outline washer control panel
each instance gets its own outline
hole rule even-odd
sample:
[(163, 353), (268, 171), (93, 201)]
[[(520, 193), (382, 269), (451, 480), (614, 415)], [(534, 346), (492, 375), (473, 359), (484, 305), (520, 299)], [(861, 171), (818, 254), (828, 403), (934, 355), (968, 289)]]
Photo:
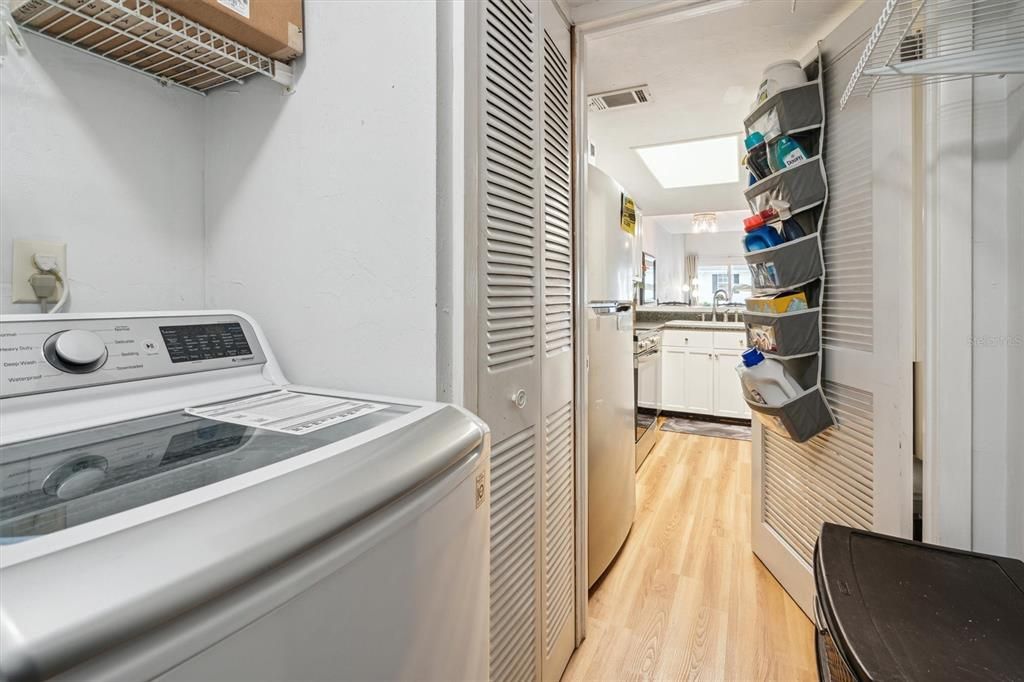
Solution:
[(105, 319), (39, 319), (5, 318), (0, 325), (0, 396), (4, 397), (137, 380), (266, 363), (266, 358), (251, 326), (245, 319), (231, 315), (117, 318)]

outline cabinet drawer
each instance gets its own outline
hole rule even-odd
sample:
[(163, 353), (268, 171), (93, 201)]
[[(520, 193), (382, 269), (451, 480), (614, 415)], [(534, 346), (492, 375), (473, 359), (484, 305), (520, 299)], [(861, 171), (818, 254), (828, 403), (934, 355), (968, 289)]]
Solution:
[(671, 329), (667, 329), (663, 332), (662, 341), (662, 346), (687, 348), (691, 347), (712, 348), (714, 333), (710, 330)]
[(714, 331), (714, 348), (725, 350), (744, 349), (748, 347), (746, 333), (738, 331)]

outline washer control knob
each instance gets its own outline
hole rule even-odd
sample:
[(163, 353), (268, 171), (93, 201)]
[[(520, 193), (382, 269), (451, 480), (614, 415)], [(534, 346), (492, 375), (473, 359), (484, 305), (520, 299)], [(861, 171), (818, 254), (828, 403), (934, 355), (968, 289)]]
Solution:
[(70, 330), (60, 334), (56, 340), (55, 349), (57, 356), (66, 362), (77, 365), (86, 365), (94, 363), (103, 358), (106, 353), (106, 345), (100, 337), (92, 332), (81, 330)]
[(106, 345), (102, 339), (93, 332), (82, 330), (66, 330), (58, 333), (50, 337), (45, 343), (43, 349), (44, 357), (56, 368), (69, 373), (86, 373), (94, 371), (102, 367), (108, 356)]

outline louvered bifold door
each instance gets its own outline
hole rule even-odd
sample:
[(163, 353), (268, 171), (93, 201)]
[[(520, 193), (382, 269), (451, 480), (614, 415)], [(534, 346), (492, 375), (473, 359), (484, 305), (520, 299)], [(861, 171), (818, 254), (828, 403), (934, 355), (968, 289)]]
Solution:
[(571, 166), (571, 136), (569, 48), (569, 30), (550, 1), (541, 2), (540, 67), (539, 83), (541, 87), (541, 150), (543, 303), (542, 406), (544, 421), (541, 587), (542, 680), (558, 681), (574, 649), (575, 577), (573, 380)]
[(813, 584), (810, 567), (814, 545), (824, 521), (903, 535), (910, 533), (911, 519), (912, 337), (908, 330), (913, 317), (903, 308), (911, 283), (910, 253), (904, 234), (911, 234), (904, 205), (911, 195), (909, 161), (909, 108), (904, 117), (900, 93), (881, 93), (849, 103), (842, 112), (838, 103), (864, 45), (854, 41), (871, 27), (877, 17), (860, 10), (823, 41), (826, 128), (824, 154), (828, 188), (828, 202), (821, 234), (825, 261), (822, 320), (824, 376), (823, 388), (838, 424), (801, 445), (757, 425), (754, 440), (752, 544), (755, 552), (810, 616), (812, 607)]
[(541, 415), (540, 370), (545, 348), (543, 332), (541, 204), (537, 5), (523, 0), (487, 0), (480, 4), (480, 181), (479, 256), (478, 413), (492, 429), (491, 500), (491, 529), (490, 678), (507, 682), (538, 678), (540, 525), (541, 481), (539, 462), (546, 430)]

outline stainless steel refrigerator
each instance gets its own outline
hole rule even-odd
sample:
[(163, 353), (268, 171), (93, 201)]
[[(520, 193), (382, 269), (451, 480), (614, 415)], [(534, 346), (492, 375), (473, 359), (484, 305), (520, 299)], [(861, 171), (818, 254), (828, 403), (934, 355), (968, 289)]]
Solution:
[(609, 566), (628, 534), (635, 514), (635, 448), (633, 374), (633, 293), (637, 253), (636, 238), (621, 227), (622, 186), (592, 164), (588, 171), (584, 242), (587, 266), (587, 309), (588, 433), (587, 446), (588, 468), (588, 584), (593, 585)]

